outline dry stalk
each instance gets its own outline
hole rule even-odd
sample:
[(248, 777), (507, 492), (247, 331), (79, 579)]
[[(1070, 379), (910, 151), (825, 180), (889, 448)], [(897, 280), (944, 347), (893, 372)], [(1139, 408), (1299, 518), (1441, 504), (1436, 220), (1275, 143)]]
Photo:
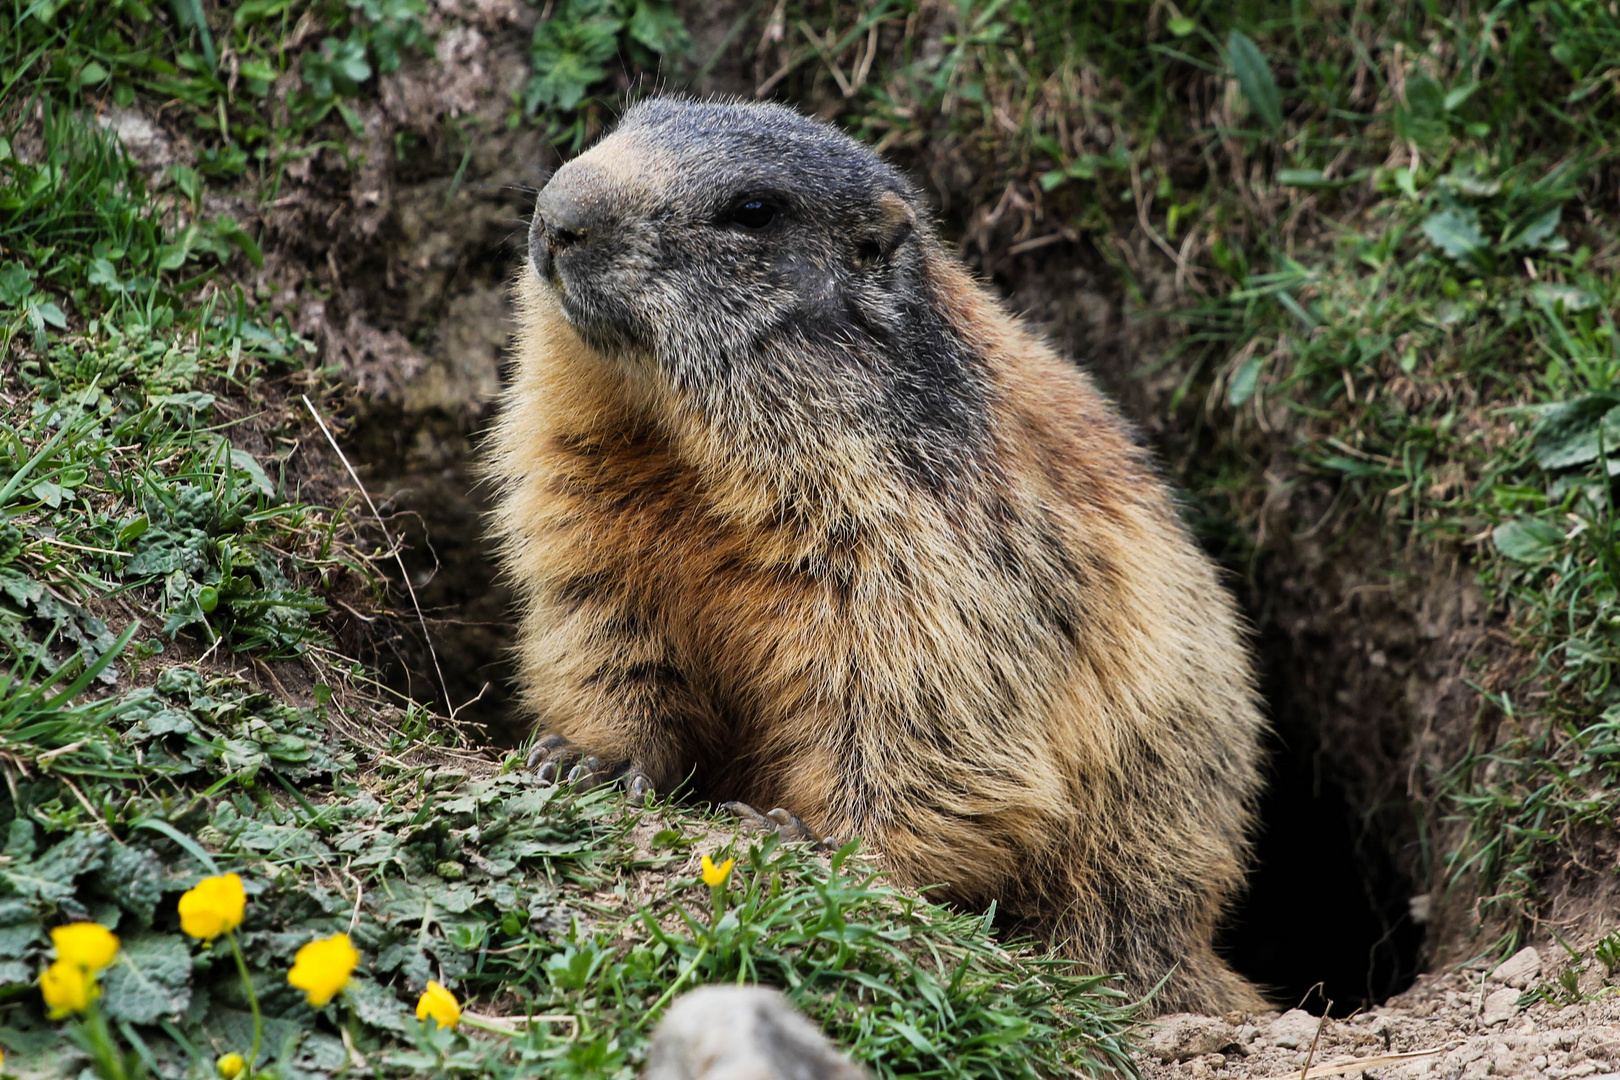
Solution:
[(329, 444), (341, 461), (352, 481), (363, 496), (389, 547), (397, 564), (423, 633), (450, 719), (455, 721), (457, 709), (451, 699), (431, 635), (408, 572), (400, 552), (400, 546), (395, 543), (382, 516), (349, 460), (341, 449), (328, 426), (306, 394), (300, 394), (301, 398)]

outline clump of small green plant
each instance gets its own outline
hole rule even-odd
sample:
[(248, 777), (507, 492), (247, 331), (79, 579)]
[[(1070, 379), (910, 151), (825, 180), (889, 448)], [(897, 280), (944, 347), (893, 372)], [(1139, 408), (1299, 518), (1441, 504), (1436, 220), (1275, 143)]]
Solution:
[(577, 150), (594, 127), (578, 111), (589, 93), (608, 80), (611, 65), (656, 71), (661, 63), (683, 58), (691, 43), (683, 22), (668, 0), (559, 0), (535, 28), (530, 50), (533, 73), (522, 93), (523, 110), (531, 116), (542, 111), (552, 118), (550, 137)]
[[(521, 769), (477, 779), (458, 769), (405, 766), (331, 739), (322, 707), (292, 708), (238, 680), (168, 668), (152, 686), (68, 709), (76, 729), (25, 724), (5, 747), (15, 760), (56, 761), (0, 798), (11, 825), (0, 880), (12, 897), (0, 903), (0, 989), (25, 994), (49, 958), (46, 931), (65, 917), (117, 933), (117, 958), (86, 974), (103, 988), (95, 1002), (47, 980), (41, 1004), (85, 1019), (60, 1028), (34, 1007), (9, 1011), (0, 1035), (10, 1053), (31, 1053), (73, 1075), (86, 1060), (108, 1080), (126, 1045), (142, 1067), (158, 1074), (202, 1068), (226, 1054), (319, 1076), (342, 1072), (358, 1053), (386, 1075), (416, 1075), (426, 1068), (489, 1070), (500, 1076), (634, 1076), (660, 1014), (682, 989), (711, 982), (761, 981), (777, 985), (880, 1076), (936, 1071), (962, 1077), (1031, 1077), (1129, 1070), (1126, 1003), (1100, 979), (993, 939), (987, 917), (953, 913), (888, 887), (846, 847), (827, 864), (775, 841), (736, 845), (737, 858), (683, 871), (710, 825), (662, 808), (665, 825), (642, 850), (629, 837), (638, 819), (612, 788), (585, 792), (543, 783)], [(25, 721), (82, 695), (99, 672), (92, 665), (70, 686), (0, 686), (5, 713)], [(232, 875), (245, 887), (246, 910), (208, 924), (189, 893)], [(407, 1004), (436, 985), (454, 999), (460, 1027), (413, 1022)], [(301, 946), (340, 939), (354, 956), (338, 968), (287, 972)], [(230, 941), (196, 949), (181, 937), (229, 923)]]
[(1612, 976), (1620, 966), (1620, 930), (1609, 934), (1598, 941), (1593, 950), (1594, 959), (1603, 965), (1607, 975)]

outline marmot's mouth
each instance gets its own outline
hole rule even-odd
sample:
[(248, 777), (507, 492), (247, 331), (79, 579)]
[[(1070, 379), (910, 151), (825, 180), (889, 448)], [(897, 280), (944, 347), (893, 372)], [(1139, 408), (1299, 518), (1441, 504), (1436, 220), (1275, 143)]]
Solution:
[(563, 316), (584, 342), (595, 350), (609, 356), (621, 357), (633, 351), (642, 351), (644, 343), (633, 327), (631, 321), (612, 309), (615, 305), (604, 303), (602, 298), (592, 295), (594, 290), (576, 280), (570, 280), (570, 275), (555, 269), (545, 281), (556, 291)]

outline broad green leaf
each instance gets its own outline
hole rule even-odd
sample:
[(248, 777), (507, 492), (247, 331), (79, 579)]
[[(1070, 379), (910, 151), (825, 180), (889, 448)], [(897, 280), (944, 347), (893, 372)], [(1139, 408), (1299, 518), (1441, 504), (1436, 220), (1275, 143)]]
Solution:
[(407, 1029), (407, 1016), (415, 1017), (408, 1010), (406, 1004), (397, 999), (389, 990), (362, 976), (354, 976), (343, 993), (346, 1000), (361, 1020), (371, 1025), (403, 1034)]
[(618, 51), (618, 38), (625, 21), (609, 14), (580, 19), (571, 7), (536, 26), (531, 51), (534, 75), (525, 91), (525, 107), (532, 112), (543, 104), (561, 110), (574, 109), (591, 85), (607, 77), (606, 64)]
[(73, 896), (75, 892), (75, 880), (79, 875), (102, 867), (108, 840), (104, 833), (77, 832), (46, 851), (37, 861), (14, 864), (0, 870), (0, 880), (15, 894), (26, 899), (56, 903)]
[(1538, 303), (1554, 312), (1560, 304), (1565, 311), (1570, 313), (1582, 311), (1592, 307), (1597, 304), (1597, 297), (1575, 286), (1552, 283), (1539, 283), (1533, 287), (1532, 293)]
[(37, 312), (41, 321), (59, 329), (66, 329), (67, 323), (65, 314), (55, 302), (44, 302), (33, 306), (32, 310)]
[(660, 55), (666, 55), (681, 52), (689, 46), (690, 40), (681, 17), (670, 4), (661, 0), (640, 0), (629, 22), (629, 30), (632, 38)]
[(255, 266), (262, 269), (264, 260), (262, 250), (256, 239), (237, 222), (228, 216), (220, 215), (214, 219), (213, 226), (216, 233), (236, 246)]
[(18, 304), (33, 291), (34, 272), (17, 262), (8, 262), (0, 266), (0, 303), (8, 306)]
[(256, 459), (247, 451), (233, 447), (230, 451), (230, 459), (233, 468), (247, 475), (252, 485), (267, 497), (274, 498), (276, 491), (274, 485)]
[(1239, 30), (1230, 31), (1227, 42), (1228, 59), (1240, 88), (1256, 115), (1275, 133), (1280, 133), (1282, 126), (1281, 97), (1274, 77), (1264, 55), (1253, 41)]
[(1254, 394), (1258, 385), (1258, 380), (1263, 364), (1263, 357), (1251, 357), (1244, 362), (1233, 375), (1229, 384), (1227, 398), (1229, 406), (1236, 408), (1246, 403)]
[(1520, 518), (1499, 525), (1493, 532), (1493, 541), (1498, 550), (1507, 557), (1522, 562), (1540, 562), (1556, 554), (1562, 545), (1564, 538), (1563, 533), (1555, 526), (1547, 522), (1531, 518)]
[(104, 1007), (109, 1017), (143, 1024), (174, 1016), (185, 1010), (190, 1001), (191, 954), (187, 939), (175, 934), (144, 933), (124, 940), (118, 959), (104, 974)]
[(1449, 141), (1443, 88), (1428, 75), (1416, 74), (1406, 80), (1404, 97), (1395, 110), (1394, 123), (1397, 136), (1403, 140), (1413, 140), (1425, 147), (1433, 147)]
[[(164, 866), (149, 848), (114, 844), (109, 852), (106, 873), (110, 882), (116, 883), (109, 891), (120, 907), (134, 915), (144, 927), (151, 925), (156, 905), (161, 901), (165, 882)], [(181, 716), (169, 709), (157, 716)]]
[(1535, 434), (1534, 451), (1537, 463), (1545, 470), (1563, 469), (1595, 460), (1601, 452), (1611, 456), (1620, 452), (1620, 414), (1612, 412), (1620, 401), (1620, 392), (1600, 392), (1581, 396), (1548, 408), (1542, 415)]
[(1449, 258), (1471, 269), (1485, 269), (1489, 263), (1489, 243), (1478, 225), (1478, 212), (1470, 208), (1451, 208), (1431, 214), (1423, 223), (1422, 229), (1426, 237)]
[(26, 957), (35, 946), (43, 943), (46, 939), (32, 905), (21, 900), (0, 901), (0, 959), (17, 960)]
[(1531, 249), (1543, 245), (1556, 231), (1560, 223), (1562, 207), (1555, 205), (1540, 213), (1532, 216), (1523, 224), (1522, 229), (1509, 245), (1510, 249)]

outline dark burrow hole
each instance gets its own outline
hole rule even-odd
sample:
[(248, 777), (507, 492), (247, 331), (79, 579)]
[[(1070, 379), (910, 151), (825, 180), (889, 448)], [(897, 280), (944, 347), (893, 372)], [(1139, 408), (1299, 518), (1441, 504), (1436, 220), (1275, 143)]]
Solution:
[(1379, 1003), (1409, 987), (1422, 968), (1424, 933), (1411, 916), (1412, 880), (1397, 864), (1386, 839), (1356, 814), (1332, 776), (1331, 761), (1321, 739), (1317, 706), (1300, 677), (1305, 658), (1288, 636), (1271, 627), (1256, 642), (1263, 689), (1274, 727), (1268, 741), (1268, 783), (1260, 808), (1260, 826), (1248, 890), (1217, 940), (1218, 949), (1280, 1008), (1300, 1008), (1341, 1017)]

